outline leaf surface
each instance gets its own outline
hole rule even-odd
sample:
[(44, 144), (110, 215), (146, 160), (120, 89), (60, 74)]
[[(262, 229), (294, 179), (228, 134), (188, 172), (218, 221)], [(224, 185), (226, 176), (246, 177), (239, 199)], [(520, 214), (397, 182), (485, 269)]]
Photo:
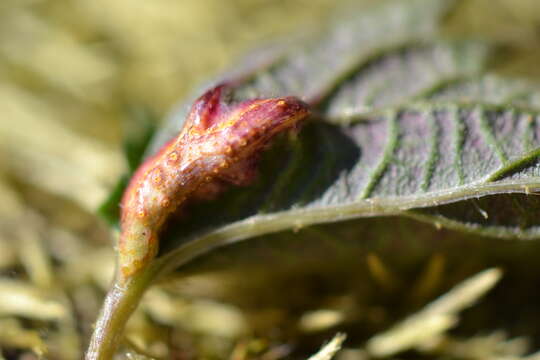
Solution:
[[(540, 114), (534, 111), (490, 105), (453, 103), (429, 104), (424, 103), (389, 109), (368, 116), (352, 124), (337, 126), (315, 121), (307, 127), (290, 147), (285, 146), (286, 140), (265, 155), (263, 171), (257, 184), (249, 188), (232, 190), (218, 201), (200, 204), (190, 210), (189, 218), (173, 226), (162, 244), (162, 253), (173, 263), (183, 263), (181, 253), (205, 252), (214, 247), (259, 235), (290, 229), (299, 229), (312, 224), (341, 221), (350, 218), (389, 215), (408, 215), (443, 226), (448, 224), (435, 216), (450, 219), (464, 228), (484, 235), (496, 232), (498, 237), (538, 238), (538, 222), (533, 212), (526, 216), (527, 212), (538, 207), (537, 197), (528, 194), (540, 190)], [(423, 209), (413, 214), (405, 211)]]
[(519, 79), (514, 79), (506, 78), (491, 74), (475, 77), (457, 80), (443, 85), (438, 88), (433, 89), (432, 93), (426, 93), (424, 97), (430, 101), (450, 101), (448, 100), (467, 102), (481, 101), (487, 103), (512, 105), (532, 108), (536, 109), (540, 109), (540, 87), (536, 84)]
[[(442, 17), (453, 2), (438, 0), (415, 0), (408, 2), (388, 2), (370, 11), (353, 16), (320, 37), (297, 46), (281, 47), (272, 55), (267, 53), (253, 66), (240, 67), (221, 78), (234, 82), (235, 89), (232, 101), (253, 97), (293, 95), (301, 96), (319, 111), (295, 140), (283, 138), (272, 150), (263, 154), (261, 174), (257, 182), (248, 188), (233, 188), (218, 200), (191, 206), (187, 217), (173, 222), (161, 243), (162, 266), (169, 267), (183, 263), (185, 254), (195, 255), (237, 240), (312, 224), (383, 215), (403, 215), (444, 226), (500, 237), (533, 238), (538, 237), (538, 221), (532, 216), (526, 216), (527, 209), (539, 207), (535, 197), (527, 195), (538, 190), (540, 183), (538, 160), (540, 149), (540, 123), (531, 86), (501, 78), (481, 76), (491, 47), (476, 41), (445, 41), (434, 39)], [(167, 122), (152, 142), (149, 154), (175, 134), (181, 127), (191, 100), (187, 101)]]
[(343, 82), (328, 99), (324, 111), (326, 119), (337, 121), (344, 121), (373, 110), (401, 104), (414, 99), (419, 99), (448, 83), (454, 82), (481, 73), (485, 66), (491, 48), (485, 44), (474, 41), (440, 41), (430, 43), (414, 44), (380, 54), (362, 67), (349, 79)]

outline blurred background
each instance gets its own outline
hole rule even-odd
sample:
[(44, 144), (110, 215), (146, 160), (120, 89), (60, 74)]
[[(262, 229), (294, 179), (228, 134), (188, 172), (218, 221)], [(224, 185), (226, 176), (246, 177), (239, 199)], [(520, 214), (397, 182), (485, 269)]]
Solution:
[[(49, 359), (76, 359), (80, 356), (113, 268), (112, 237), (106, 225), (94, 213), (126, 168), (121, 149), (122, 138), (131, 127), (133, 109), (149, 109), (159, 120), (195, 85), (233, 64), (240, 55), (266, 41), (297, 31), (315, 28), (344, 3), (366, 3), (378, 0), (112, 0), (0, 0), (0, 357), (32, 359), (46, 353)], [(446, 26), (449, 34), (464, 34), (503, 41), (511, 48), (508, 59), (493, 59), (499, 71), (531, 79), (540, 78), (540, 2), (536, 0), (464, 0)], [(173, 308), (186, 305), (155, 291), (154, 303), (172, 312), (162, 317), (178, 321), (212, 311), (228, 320), (214, 326), (208, 325), (208, 319), (189, 322), (234, 336), (243, 331), (239, 314), (227, 307), (207, 303), (197, 304), (200, 308), (184, 319)], [(161, 339), (163, 328), (142, 317), (134, 320), (132, 346), (166, 359), (170, 351), (162, 340), (152, 349), (151, 336)], [(215, 342), (204, 348), (216, 352), (230, 353), (231, 343)], [(175, 338), (170, 341), (185, 350), (194, 347)], [(224, 322), (231, 325), (222, 329)]]

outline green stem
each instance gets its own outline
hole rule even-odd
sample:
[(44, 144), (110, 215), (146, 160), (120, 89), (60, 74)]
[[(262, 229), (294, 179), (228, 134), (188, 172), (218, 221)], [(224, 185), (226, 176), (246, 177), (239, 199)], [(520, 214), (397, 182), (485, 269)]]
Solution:
[(122, 339), (124, 328), (131, 315), (137, 307), (145, 291), (152, 281), (154, 277), (155, 273), (147, 267), (131, 277), (125, 284), (121, 284), (117, 276), (111, 288), (107, 294), (93, 333), (85, 359), (88, 360), (108, 360), (112, 359)]

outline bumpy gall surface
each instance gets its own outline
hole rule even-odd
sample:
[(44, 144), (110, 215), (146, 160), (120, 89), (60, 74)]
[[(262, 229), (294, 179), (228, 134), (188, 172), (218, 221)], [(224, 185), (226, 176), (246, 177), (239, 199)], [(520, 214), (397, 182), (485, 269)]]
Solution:
[(227, 105), (222, 99), (227, 89), (226, 85), (220, 85), (204, 93), (194, 104), (179, 135), (167, 143), (152, 157), (145, 161), (133, 176), (122, 199), (121, 230), (119, 245), (119, 265), (121, 278), (127, 279), (147, 264), (157, 253), (160, 231), (168, 217), (188, 200), (211, 199), (221, 192), (225, 183), (237, 185), (249, 185), (256, 175), (256, 168), (259, 154), (277, 134), (297, 128), (301, 122), (309, 113), (308, 106), (295, 97), (248, 100), (234, 105)]

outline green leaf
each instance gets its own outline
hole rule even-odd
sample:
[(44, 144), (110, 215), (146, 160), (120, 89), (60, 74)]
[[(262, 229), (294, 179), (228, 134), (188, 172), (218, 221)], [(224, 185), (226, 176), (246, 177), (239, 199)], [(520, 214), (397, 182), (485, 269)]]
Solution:
[(109, 195), (98, 208), (97, 213), (100, 217), (106, 221), (111, 227), (118, 228), (119, 226), (120, 209), (119, 206), (125, 189), (128, 184), (129, 179), (129, 175), (124, 175), (118, 180), (113, 189)]
[(156, 116), (149, 108), (141, 106), (132, 106), (128, 109), (129, 119), (129, 123), (126, 127), (126, 133), (123, 146), (125, 155), (128, 163), (130, 173), (135, 172), (141, 162), (144, 158), (144, 155), (156, 131), (157, 121), (158, 121)]
[(122, 196), (131, 176), (144, 159), (144, 155), (156, 131), (156, 127), (157, 121), (155, 116), (148, 108), (140, 106), (131, 106), (128, 110), (129, 120), (123, 146), (125, 156), (128, 166), (129, 173), (120, 178), (109, 195), (99, 207), (97, 211), (98, 215), (113, 227), (119, 227), (120, 208), (119, 207)]

